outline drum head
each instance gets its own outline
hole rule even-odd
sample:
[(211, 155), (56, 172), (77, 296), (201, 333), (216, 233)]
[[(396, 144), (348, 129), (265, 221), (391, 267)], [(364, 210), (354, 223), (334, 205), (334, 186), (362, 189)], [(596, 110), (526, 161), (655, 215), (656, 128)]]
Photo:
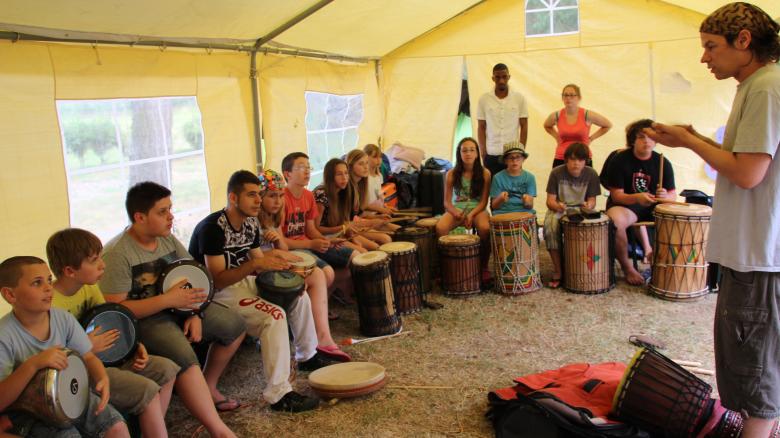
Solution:
[(115, 329), (119, 331), (119, 337), (113, 346), (95, 355), (107, 366), (116, 366), (121, 364), (136, 352), (137, 344), (137, 322), (131, 311), (121, 304), (113, 303), (107, 303), (91, 308), (82, 318), (82, 325), (87, 333), (93, 332), (96, 328), (100, 327), (100, 333)]
[(416, 226), (408, 226), (400, 229), (395, 232), (395, 238), (398, 239), (402, 237), (414, 237), (421, 236), (425, 235), (429, 233), (429, 229), (424, 227)]
[(54, 386), (56, 392), (54, 399), (58, 401), (59, 407), (67, 418), (74, 419), (78, 418), (83, 414), (87, 407), (90, 390), (87, 369), (81, 357), (76, 354), (68, 354), (68, 368), (57, 371)]
[(561, 219), (561, 223), (584, 224), (601, 224), (605, 223), (609, 221), (609, 217), (605, 214), (601, 213), (600, 217), (596, 219), (590, 219), (584, 218), (580, 221), (575, 223), (570, 221), (569, 217), (564, 215)]
[(309, 383), (312, 388), (330, 391), (347, 391), (360, 389), (374, 385), (381, 381), (385, 378), (385, 368), (378, 364), (370, 362), (345, 362), (343, 363), (327, 366), (314, 371), (309, 376)]
[(480, 240), (478, 236), (474, 235), (463, 234), (461, 235), (446, 235), (439, 238), (439, 244), (447, 246), (467, 246), (472, 245), (476, 243), (478, 244)]
[(534, 217), (535, 215), (531, 213), (527, 212), (514, 212), (512, 213), (507, 213), (495, 215), (490, 218), (490, 222), (496, 223), (503, 222), (514, 222), (527, 220)]
[(416, 244), (412, 242), (399, 241), (397, 242), (392, 242), (381, 245), (379, 248), (380, 251), (383, 251), (389, 254), (399, 254), (411, 252), (417, 248)]
[(358, 266), (368, 266), (375, 263), (380, 262), (387, 260), (388, 256), (387, 252), (381, 251), (368, 251), (368, 252), (360, 254), (354, 257), (351, 264)]
[(295, 251), (290, 251), (290, 253), (303, 259), (302, 261), (298, 262), (289, 262), (293, 266), (303, 268), (311, 268), (316, 265), (316, 261), (314, 257), (310, 254), (304, 251), (293, 250)]
[[(209, 298), (213, 296), (214, 290), (213, 285), (213, 281), (210, 274), (204, 266), (193, 260), (182, 259), (175, 261), (170, 264), (163, 270), (158, 279), (158, 292), (163, 293), (168, 290), (174, 285), (184, 279), (188, 280), (184, 288), (201, 288), (207, 293)], [(208, 299), (202, 302), (193, 304), (192, 306), (178, 309), (176, 310), (188, 312), (200, 310), (210, 300)]]
[(256, 277), (256, 285), (262, 290), (267, 290), (285, 293), (296, 293), (301, 291), (304, 287), (305, 281), (302, 276), (294, 272), (283, 270), (278, 270), (274, 271), (266, 271)]
[(681, 205), (679, 204), (662, 204), (664, 203), (656, 205), (654, 212), (660, 214), (676, 216), (691, 216), (695, 217), (710, 216), (712, 215), (712, 208), (706, 205), (694, 204)]
[(420, 227), (431, 228), (435, 227), (438, 222), (439, 218), (437, 217), (433, 217), (429, 218), (418, 219), (414, 224)]

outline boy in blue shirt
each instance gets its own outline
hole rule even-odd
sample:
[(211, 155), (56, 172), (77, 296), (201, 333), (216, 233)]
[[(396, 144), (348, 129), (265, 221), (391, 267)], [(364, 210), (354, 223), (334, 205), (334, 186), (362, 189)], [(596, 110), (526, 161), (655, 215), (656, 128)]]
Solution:
[(523, 164), (528, 155), (523, 144), (516, 142), (505, 143), (501, 160), (507, 165), (506, 169), (499, 172), (493, 177), (490, 193), (491, 198), (491, 208), (494, 215), (513, 212), (528, 212), (535, 214), (533, 207), (534, 198), (537, 194), (535, 177), (530, 172), (523, 170)]

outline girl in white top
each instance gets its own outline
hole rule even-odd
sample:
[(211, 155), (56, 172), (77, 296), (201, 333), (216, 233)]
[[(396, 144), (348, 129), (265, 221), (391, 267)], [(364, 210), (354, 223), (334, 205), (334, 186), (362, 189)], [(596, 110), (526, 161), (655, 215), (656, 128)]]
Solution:
[[(368, 144), (364, 146), (363, 151), (368, 155), (369, 161), (369, 171), (367, 187), (367, 200), (368, 204), (382, 210), (392, 210), (388, 209), (384, 206), (384, 196), (382, 192), (382, 188), (383, 178), (380, 169), (382, 161), (382, 153), (379, 147), (373, 144)], [(385, 213), (390, 213), (387, 211), (382, 211)]]
[[(373, 219), (379, 219), (372, 228), (378, 231), (394, 231), (401, 227), (389, 223), (389, 215), (393, 211), (373, 204), (369, 204), (368, 199), (369, 158), (367, 154), (361, 150), (356, 149), (349, 152), (346, 159), (350, 175), (350, 179), (355, 188), (362, 217)], [(370, 232), (362, 235), (379, 244), (389, 243), (391, 240), (388, 235), (380, 232)]]

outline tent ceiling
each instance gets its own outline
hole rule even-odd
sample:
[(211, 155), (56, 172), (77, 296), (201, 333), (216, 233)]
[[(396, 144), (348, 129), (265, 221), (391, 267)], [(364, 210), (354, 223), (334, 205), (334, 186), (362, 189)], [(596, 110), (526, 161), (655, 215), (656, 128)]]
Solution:
[[(221, 2), (210, 0), (67, 0), (3, 0), (0, 14), (0, 30), (74, 38), (118, 41), (159, 40), (205, 43), (250, 43), (267, 35), (309, 8), (320, 3), (316, 0), (232, 0)], [(378, 58), (476, 4), (480, 0), (397, 0), (390, 2), (382, 0), (335, 0), (272, 40), (279, 45), (356, 57)]]
[[(730, 2), (729, 1), (721, 0), (664, 0), (665, 2), (682, 7), (707, 15), (721, 6), (722, 6)], [(777, 19), (780, 15), (780, 3), (776, 0), (749, 0), (749, 2), (761, 8), (771, 16)]]

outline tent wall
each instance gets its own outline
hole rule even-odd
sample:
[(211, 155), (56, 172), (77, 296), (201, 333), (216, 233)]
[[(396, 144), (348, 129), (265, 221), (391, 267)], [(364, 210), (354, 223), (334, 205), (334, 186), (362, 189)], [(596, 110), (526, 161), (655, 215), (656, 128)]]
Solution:
[(378, 86), (376, 78), (376, 66), (374, 62), (363, 64), (341, 64), (294, 57), (268, 55), (258, 58), (258, 69), (260, 76), (260, 92), (263, 111), (263, 133), (267, 154), (264, 165), (279, 171), (282, 160), (286, 154), (295, 151), (307, 151), (306, 127), (305, 122), (306, 110), (305, 91), (314, 91), (342, 95), (363, 94), (363, 119), (358, 134), (358, 146), (378, 141), (381, 131), (382, 108), (379, 101)]
[[(524, 1), (495, 0), (483, 3), (393, 52), (381, 61), (385, 65), (434, 62), (465, 54), (472, 114), (476, 114), (476, 107), (479, 96), (492, 90), (491, 71), (495, 63), (502, 62), (508, 65), (512, 76), (510, 87), (522, 92), (527, 99), (529, 111), (528, 159), (525, 166), (536, 176), (539, 195), (535, 204), (541, 218), (546, 208), (544, 204), (546, 184), (556, 144), (541, 126), (548, 115), (562, 107), (560, 93), (566, 83), (576, 83), (582, 88), (582, 106), (601, 113), (611, 120), (614, 126), (608, 134), (593, 143), (594, 165), (598, 171), (609, 152), (625, 144), (624, 126), (638, 118), (652, 118), (665, 122), (691, 123), (703, 134), (713, 137), (717, 128), (725, 123), (735, 88), (735, 81), (716, 81), (698, 61), (701, 53), (697, 27), (704, 16), (660, 1), (608, 0), (580, 1), (580, 33), (573, 35), (531, 38), (524, 37)], [(705, 174), (703, 161), (687, 150), (658, 147), (674, 164), (678, 189), (695, 188), (713, 194), (714, 182)], [(439, 129), (442, 140), (451, 138), (456, 117), (455, 109), (443, 109), (440, 123), (434, 127), (410, 124), (404, 127), (404, 135), (411, 143), (432, 137), (431, 129)], [(430, 109), (416, 107), (420, 93), (428, 90), (390, 91), (395, 106), (418, 112), (418, 116)], [(451, 71), (449, 77), (436, 78), (436, 84), (460, 79), (461, 71)], [(386, 136), (398, 129), (393, 123), (388, 109)]]

